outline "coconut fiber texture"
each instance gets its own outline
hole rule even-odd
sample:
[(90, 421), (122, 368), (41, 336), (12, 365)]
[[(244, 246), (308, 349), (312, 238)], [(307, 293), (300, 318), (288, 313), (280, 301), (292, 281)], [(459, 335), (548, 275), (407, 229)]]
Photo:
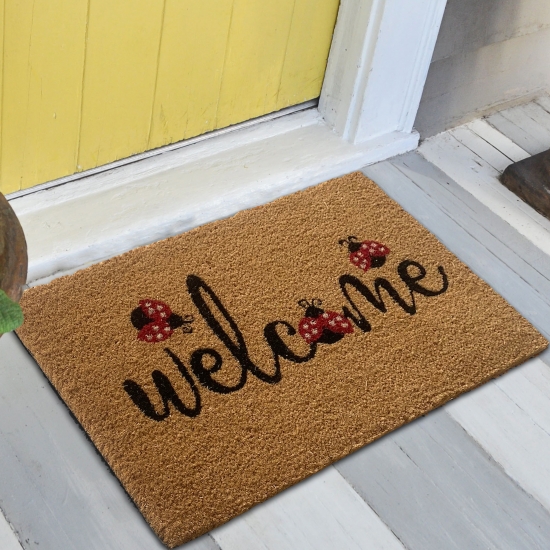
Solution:
[(22, 301), (26, 321), (18, 334), (90, 437), (161, 540), (170, 548), (196, 537), (368, 443), (519, 364), (546, 348), (548, 342), (518, 313), (370, 180), (357, 172), (112, 259), (25, 292)]

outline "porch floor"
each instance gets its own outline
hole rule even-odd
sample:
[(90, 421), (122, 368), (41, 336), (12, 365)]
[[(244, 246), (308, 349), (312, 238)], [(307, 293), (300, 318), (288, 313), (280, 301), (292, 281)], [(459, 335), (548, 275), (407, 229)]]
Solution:
[[(550, 549), (550, 350), (503, 376), (388, 435), (182, 548), (193, 550), (276, 550), (407, 549), (414, 550), (469, 549)], [(363, 171), (550, 339), (550, 223), (501, 185), (497, 178), (508, 164), (550, 148), (550, 97), (544, 96), (535, 101), (479, 119), (426, 140), (417, 151), (366, 167)], [(16, 337), (10, 333), (0, 340), (0, 506), (7, 520), (0, 515), (0, 549), (39, 548), (43, 550), (159, 550), (163, 548)]]

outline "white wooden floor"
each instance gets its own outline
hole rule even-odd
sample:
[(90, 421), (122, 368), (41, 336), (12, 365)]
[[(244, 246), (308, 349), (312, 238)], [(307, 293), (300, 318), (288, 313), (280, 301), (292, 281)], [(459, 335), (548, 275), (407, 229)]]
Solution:
[[(387, 436), (184, 547), (189, 550), (384, 549), (438, 550), (447, 549), (550, 549), (550, 353), (545, 354)], [(550, 148), (550, 99), (544, 96), (535, 102), (507, 110), (430, 138), (416, 151), (365, 168), (365, 172), (550, 339), (550, 223), (499, 184), (497, 177), (509, 163)], [(0, 549), (85, 550), (151, 550), (163, 548), (14, 335), (0, 338), (0, 507), (10, 524), (0, 522)]]

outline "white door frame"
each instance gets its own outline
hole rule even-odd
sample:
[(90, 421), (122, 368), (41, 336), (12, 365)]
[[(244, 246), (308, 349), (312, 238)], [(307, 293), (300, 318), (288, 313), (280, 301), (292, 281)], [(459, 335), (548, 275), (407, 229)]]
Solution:
[(223, 131), (206, 140), (174, 145), (117, 163), (91, 174), (82, 174), (48, 183), (22, 193), (7, 196), (23, 225), (29, 247), (29, 281), (37, 283), (139, 246), (161, 239), (345, 173), (416, 148), (419, 137), (413, 126), (444, 10), (447, 0), (342, 0), (339, 12), (318, 108), (244, 127), (234, 132)]
[(411, 134), (447, 0), (342, 0), (319, 105), (319, 110), (328, 124), (345, 139), (353, 143), (360, 143), (396, 131)]

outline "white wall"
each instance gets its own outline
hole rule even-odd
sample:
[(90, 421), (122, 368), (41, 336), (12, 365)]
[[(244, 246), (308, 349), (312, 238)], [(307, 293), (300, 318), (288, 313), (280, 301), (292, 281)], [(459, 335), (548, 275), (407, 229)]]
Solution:
[(495, 106), (516, 100), (550, 88), (550, 0), (448, 0), (447, 5), (415, 124), (417, 129), (424, 138), (471, 119)]

